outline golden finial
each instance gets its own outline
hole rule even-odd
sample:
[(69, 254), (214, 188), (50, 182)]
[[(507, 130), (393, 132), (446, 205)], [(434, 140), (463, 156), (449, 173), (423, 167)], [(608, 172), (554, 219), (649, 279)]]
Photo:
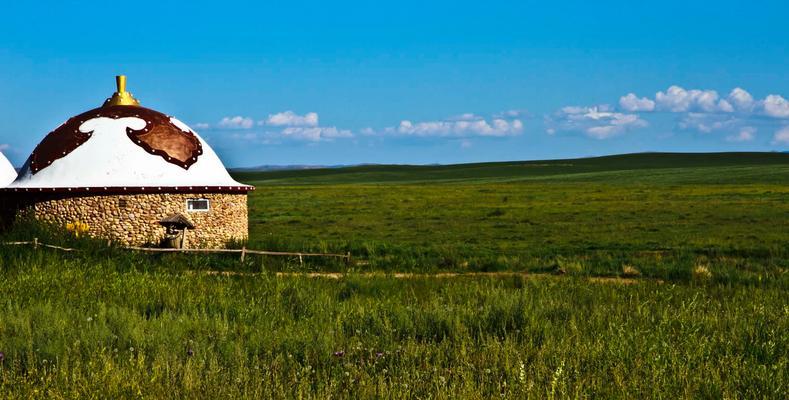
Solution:
[(112, 106), (116, 105), (131, 106), (139, 106), (139, 101), (132, 96), (132, 94), (126, 91), (126, 75), (116, 75), (116, 81), (117, 91), (109, 98), (105, 100), (104, 106)]

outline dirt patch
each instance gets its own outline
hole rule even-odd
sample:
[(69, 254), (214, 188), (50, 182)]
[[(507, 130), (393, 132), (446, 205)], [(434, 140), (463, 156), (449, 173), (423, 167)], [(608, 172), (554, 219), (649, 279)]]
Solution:
[(615, 284), (630, 285), (639, 283), (638, 279), (631, 278), (613, 277), (590, 277), (588, 281), (596, 283)]
[[(376, 278), (391, 277), (399, 279), (447, 279), (469, 277), (489, 277), (493, 278), (502, 277), (521, 276), (527, 279), (566, 279), (568, 275), (559, 275), (548, 273), (503, 272), (469, 272), (465, 273), (443, 272), (430, 274), (426, 273), (392, 273), (374, 272), (349, 274), (338, 272), (276, 272), (274, 276), (281, 277), (301, 277), (331, 279), (338, 280), (348, 276), (354, 276), (366, 278)], [(642, 279), (619, 277), (588, 277), (588, 281), (592, 283), (631, 285), (644, 281), (646, 279)], [(224, 276), (254, 276), (262, 273), (225, 271), (192, 271), (192, 273), (202, 273), (207, 275)], [(658, 284), (663, 281), (657, 280)]]

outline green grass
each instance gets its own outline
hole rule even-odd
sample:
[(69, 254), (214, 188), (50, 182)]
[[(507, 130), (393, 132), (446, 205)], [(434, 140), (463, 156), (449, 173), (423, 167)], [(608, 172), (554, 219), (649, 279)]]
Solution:
[(101, 392), (101, 397), (196, 398), (231, 397), (390, 397), (487, 398), (501, 395), (512, 398), (579, 397), (697, 397), (782, 398), (787, 388), (787, 338), (786, 291), (770, 288), (702, 284), (676, 285), (645, 282), (630, 286), (594, 283), (580, 278), (503, 278), (409, 279), (350, 277), (340, 280), (259, 276), (221, 277), (167, 271), (167, 263), (135, 261), (99, 255), (80, 256), (28, 250), (4, 253), (0, 278), (0, 294), (4, 300), (0, 317), (0, 349), (6, 353), (0, 372), (0, 388), (7, 397), (83, 397)]
[[(789, 153), (640, 153), (590, 158), (576, 159), (481, 163), (469, 164), (417, 166), (409, 165), (370, 165), (342, 168), (332, 168), (259, 172), (237, 172), (233, 175), (242, 181), (259, 185), (294, 184), (327, 184), (372, 183), (376, 184), (395, 183), (425, 183), (450, 182), (527, 180), (536, 178), (618, 171), (631, 171), (680, 168), (680, 172), (691, 172), (700, 169), (702, 180), (716, 179), (720, 181), (727, 181), (729, 177), (723, 170), (705, 169), (711, 167), (724, 169), (772, 166), (783, 170), (777, 174), (785, 177), (789, 163)], [(770, 176), (748, 175), (748, 182), (770, 180)]]
[[(747, 153), (684, 156), (650, 154), (549, 162), (420, 167), (374, 166), (335, 170), (285, 171), (239, 175), (259, 188), (250, 195), (250, 247), (283, 250), (350, 251), (358, 263), (351, 266), (332, 261), (248, 256), (243, 264), (234, 256), (133, 254), (97, 241), (64, 237), (62, 232), (26, 225), (5, 234), (1, 240), (35, 237), (80, 248), (79, 252), (67, 253), (24, 247), (0, 247), (0, 392), (4, 398), (301, 398), (494, 398), (786, 398), (789, 391), (789, 314), (787, 268), (789, 257), (789, 160), (786, 155)], [(341, 279), (275, 276), (276, 271), (351, 271)], [(440, 271), (525, 271), (525, 275), (470, 275), (451, 278), (428, 275)], [(405, 279), (360, 274), (373, 271), (428, 273)], [(596, 277), (633, 277), (634, 284)], [(244, 272), (237, 275), (215, 275), (208, 271)]]
[[(698, 264), (715, 264), (717, 279), (746, 282), (783, 281), (789, 257), (789, 155), (775, 153), (690, 155), (687, 160), (674, 155), (634, 155), (582, 160), (562, 160), (559, 164), (582, 165), (585, 172), (558, 173), (563, 167), (552, 167), (552, 175), (524, 173), (514, 176), (511, 164), (479, 164), (439, 167), (360, 167), (368, 172), (336, 170), (256, 173), (258, 189), (250, 195), (250, 247), (290, 250), (349, 252), (368, 263), (356, 270), (415, 271), (485, 271), (508, 270), (539, 272), (555, 270), (562, 259), (581, 265), (577, 273), (599, 275), (621, 275), (623, 265), (632, 265), (648, 277), (679, 281), (691, 280), (690, 271)], [(399, 171), (398, 180), (378, 181), (386, 170)], [(302, 184), (303, 180), (314, 180), (318, 176), (335, 184)], [(485, 178), (458, 178), (484, 169)], [(314, 269), (343, 269), (341, 265), (316, 265)], [(435, 181), (435, 175), (453, 172)], [(709, 166), (727, 161), (727, 166)], [(762, 159), (766, 164), (752, 165)]]

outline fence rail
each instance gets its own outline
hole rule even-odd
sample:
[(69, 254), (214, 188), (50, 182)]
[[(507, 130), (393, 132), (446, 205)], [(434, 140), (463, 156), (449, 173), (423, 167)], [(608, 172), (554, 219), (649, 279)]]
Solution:
[[(343, 259), (349, 264), (351, 260), (351, 256), (349, 252), (345, 254), (325, 253), (287, 252), (249, 249), (243, 247), (240, 249), (203, 249), (199, 248), (193, 249), (161, 248), (157, 248), (130, 246), (125, 246), (121, 249), (146, 252), (171, 253), (239, 253), (242, 263), (245, 259), (247, 254), (274, 256), (285, 256), (298, 257), (301, 264), (304, 257), (320, 257), (339, 258)], [(75, 248), (70, 248), (38, 242), (38, 238), (34, 238), (33, 241), (0, 242), (3, 245), (31, 245), (35, 248), (42, 247), (55, 249), (70, 252), (80, 250)]]

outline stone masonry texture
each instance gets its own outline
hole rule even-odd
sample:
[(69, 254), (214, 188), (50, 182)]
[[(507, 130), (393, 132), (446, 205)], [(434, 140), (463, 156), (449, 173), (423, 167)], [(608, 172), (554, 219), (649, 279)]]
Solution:
[[(106, 238), (125, 245), (158, 245), (164, 237), (166, 229), (158, 221), (174, 213), (180, 213), (188, 217), (196, 227), (192, 230), (187, 230), (185, 248), (210, 248), (223, 247), (230, 241), (248, 239), (247, 194), (211, 193), (159, 193), (149, 194), (71, 196), (41, 195), (37, 197), (20, 199), (16, 201), (18, 216), (31, 216), (42, 222), (62, 226), (76, 222), (87, 224), (89, 235), (98, 238)], [(209, 199), (211, 208), (207, 211), (187, 211), (187, 199)]]

